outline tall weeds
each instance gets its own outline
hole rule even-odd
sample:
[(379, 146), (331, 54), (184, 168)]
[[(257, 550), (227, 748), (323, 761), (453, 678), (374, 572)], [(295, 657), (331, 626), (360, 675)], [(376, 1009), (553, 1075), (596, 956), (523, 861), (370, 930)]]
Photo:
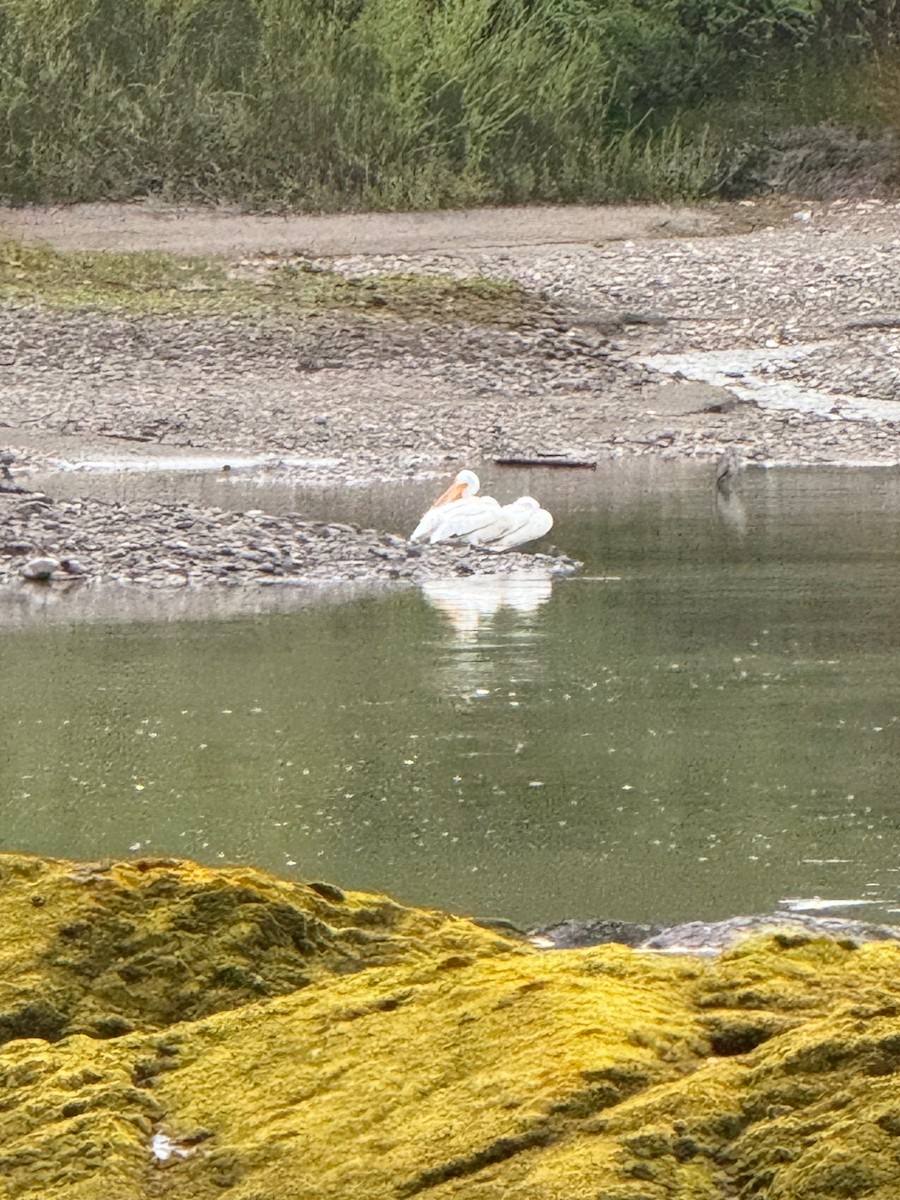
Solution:
[(259, 206), (416, 208), (497, 202), (696, 197), (714, 189), (735, 149), (716, 114), (734, 95), (792, 59), (830, 58), (849, 45), (859, 56), (896, 16), (892, 0), (517, 0), (0, 0), (0, 195), (14, 201), (125, 198), (148, 193)]

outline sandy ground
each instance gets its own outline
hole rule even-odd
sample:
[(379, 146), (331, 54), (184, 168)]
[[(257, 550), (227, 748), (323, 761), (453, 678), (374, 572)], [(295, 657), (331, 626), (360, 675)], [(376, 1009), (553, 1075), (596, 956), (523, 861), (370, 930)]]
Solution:
[(493, 208), (422, 213), (310, 215), (252, 215), (226, 208), (177, 207), (150, 202), (127, 204), (95, 203), (61, 207), (33, 206), (0, 210), (0, 239), (48, 244), (58, 249), (156, 250), (203, 255), (235, 255), (265, 251), (319, 255), (374, 254), (424, 254), (463, 250), (592, 243), (615, 239), (654, 236), (690, 236), (714, 230), (722, 225), (723, 211), (649, 206)]

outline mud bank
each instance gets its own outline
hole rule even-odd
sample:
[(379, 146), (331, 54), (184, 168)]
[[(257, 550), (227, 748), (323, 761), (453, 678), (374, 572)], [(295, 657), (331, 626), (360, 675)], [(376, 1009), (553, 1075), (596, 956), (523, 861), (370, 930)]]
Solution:
[(138, 1200), (163, 1195), (192, 1200), (227, 1194), (243, 1200), (290, 1200), (472, 1196), (542, 1200), (713, 1200), (726, 1195), (808, 1200), (837, 1196), (891, 1200), (899, 1189), (896, 1013), (900, 1007), (900, 948), (893, 944), (852, 945), (807, 937), (751, 940), (713, 960), (662, 956), (615, 945), (547, 953), (456, 918), (320, 883), (285, 883), (249, 868), (212, 870), (170, 860), (81, 865), (6, 855), (0, 858), (2, 1012), (0, 1162), (7, 1191), (22, 1200)]

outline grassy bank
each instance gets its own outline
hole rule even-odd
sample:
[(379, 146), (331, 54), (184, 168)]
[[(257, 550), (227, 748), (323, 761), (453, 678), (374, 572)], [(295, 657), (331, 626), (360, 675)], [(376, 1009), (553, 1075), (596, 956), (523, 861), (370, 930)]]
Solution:
[(416, 208), (484, 203), (698, 197), (729, 189), (768, 132), (805, 120), (839, 120), (874, 130), (898, 124), (898, 64), (890, 55), (899, 0), (331, 0), (103, 0), (0, 0), (0, 195), (11, 201), (72, 201), (159, 193), (170, 197), (311, 209)]
[(517, 324), (536, 311), (537, 304), (515, 283), (477, 277), (463, 280), (411, 274), (390, 274), (353, 279), (331, 271), (315, 269), (301, 261), (278, 263), (261, 272), (236, 273), (225, 260), (150, 252), (120, 253), (100, 251), (63, 253), (14, 243), (0, 243), (0, 303), (36, 304), (53, 309), (90, 309), (136, 315), (257, 316), (265, 313), (285, 318), (331, 312), (407, 320), (464, 321), (480, 325)]

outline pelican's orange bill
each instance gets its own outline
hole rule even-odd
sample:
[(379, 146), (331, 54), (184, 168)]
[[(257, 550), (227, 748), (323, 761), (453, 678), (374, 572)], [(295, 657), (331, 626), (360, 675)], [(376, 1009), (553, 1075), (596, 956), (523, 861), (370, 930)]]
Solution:
[(434, 508), (463, 498), (466, 492), (466, 484), (455, 482), (433, 502), (432, 508)]

